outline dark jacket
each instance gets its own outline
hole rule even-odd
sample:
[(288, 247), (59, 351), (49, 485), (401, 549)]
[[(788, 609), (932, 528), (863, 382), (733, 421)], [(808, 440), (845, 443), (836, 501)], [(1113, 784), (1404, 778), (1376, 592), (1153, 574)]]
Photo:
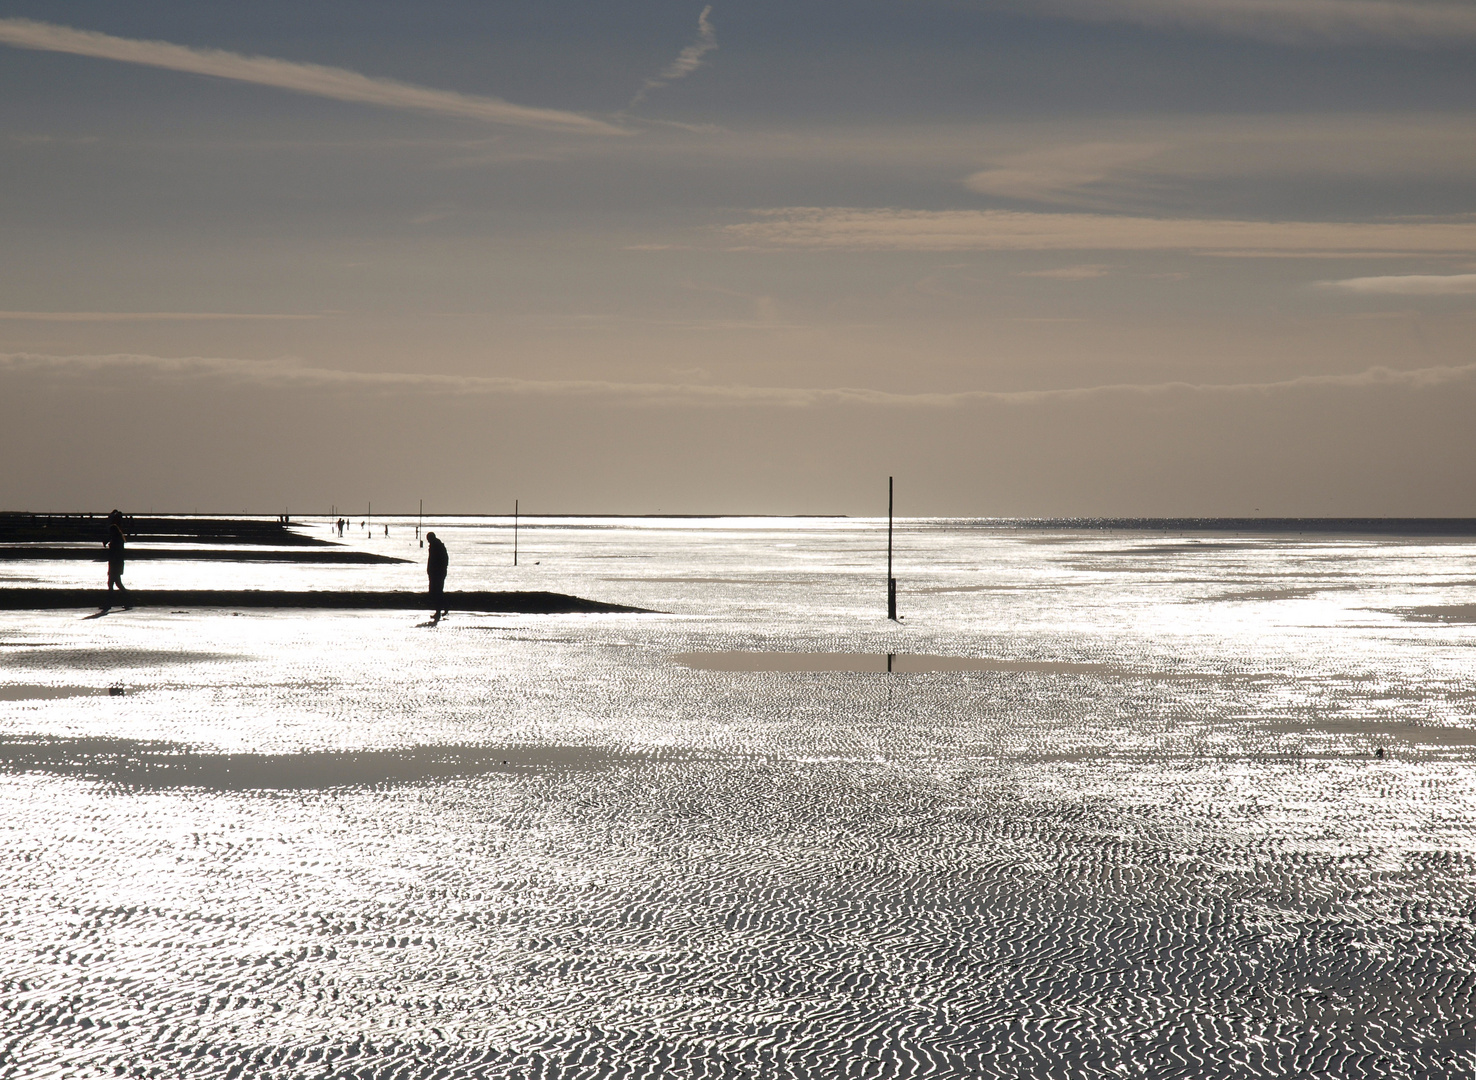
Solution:
[(429, 538), (428, 543), (429, 551), (427, 568), (429, 576), (433, 579), (443, 580), (447, 572), (449, 561), (448, 553), (443, 543), (437, 538)]
[(121, 565), (124, 561), (125, 539), (122, 528), (114, 521), (109, 526), (108, 538), (106, 544), (108, 551), (108, 563)]

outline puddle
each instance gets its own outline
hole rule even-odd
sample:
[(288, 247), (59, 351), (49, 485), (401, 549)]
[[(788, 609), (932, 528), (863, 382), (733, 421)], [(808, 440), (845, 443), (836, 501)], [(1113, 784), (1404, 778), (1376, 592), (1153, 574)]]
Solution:
[(1278, 588), (1224, 593), (1199, 599), (1189, 599), (1187, 603), (1250, 602), (1269, 602), (1310, 598), (1325, 590), (1315, 587), (1303, 588)]
[(1387, 613), (1399, 616), (1410, 622), (1465, 623), (1476, 623), (1476, 604), (1457, 604), (1414, 607), (1388, 610)]
[(1476, 728), (1451, 725), (1348, 720), (1315, 720), (1303, 725), (1285, 723), (1274, 725), (1273, 730), (1296, 732), (1310, 730), (1335, 735), (1365, 736), (1384, 742), (1445, 747), (1476, 746)]
[(6, 656), (5, 664), (11, 668), (44, 669), (90, 669), (97, 670), (156, 667), (175, 664), (201, 663), (243, 659), (240, 655), (212, 652), (139, 648), (78, 648), (38, 649), (36, 651)]
[(585, 746), (485, 746), (467, 745), (415, 746), (398, 749), (327, 751), (269, 754), (202, 751), (174, 743), (106, 737), (60, 738), (37, 736), (0, 736), (0, 772), (49, 772), (151, 787), (199, 787), (218, 790), (313, 789), (411, 783), (495, 773), (512, 773), (584, 771), (669, 758), (677, 755), (641, 756)]
[(93, 687), (13, 684), (14, 685), (0, 685), (0, 701), (20, 701), (65, 698), (69, 697), (99, 695), (109, 693), (119, 694), (123, 692), (119, 687), (112, 690)]

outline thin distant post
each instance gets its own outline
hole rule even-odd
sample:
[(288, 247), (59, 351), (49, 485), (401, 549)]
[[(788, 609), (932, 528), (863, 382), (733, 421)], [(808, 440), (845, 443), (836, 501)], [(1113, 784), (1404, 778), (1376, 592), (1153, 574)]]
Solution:
[(896, 580), (893, 574), (893, 502), (894, 478), (889, 476), (888, 517), (888, 562), (887, 566), (888, 596), (888, 619), (897, 621)]
[(518, 533), (519, 511), (519, 502), (515, 498), (514, 527), (514, 555), (513, 564), (516, 568), (518, 564)]
[(423, 498), (419, 502), (417, 529), (416, 535), (421, 547), (425, 546), (422, 538), (423, 522)]

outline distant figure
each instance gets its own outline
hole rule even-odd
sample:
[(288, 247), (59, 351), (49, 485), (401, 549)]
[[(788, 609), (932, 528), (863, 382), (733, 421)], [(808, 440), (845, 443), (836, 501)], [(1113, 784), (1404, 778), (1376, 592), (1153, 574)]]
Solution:
[(427, 569), (429, 580), (429, 591), (433, 606), (433, 618), (437, 619), (450, 612), (443, 608), (444, 600), (444, 584), (448, 569), (449, 559), (447, 551), (443, 543), (439, 540), (434, 532), (428, 532), (425, 537), (429, 547)]
[[(110, 601), (115, 584), (125, 601), (125, 610), (131, 610), (132, 605), (127, 603), (128, 591), (122, 580), (125, 562), (125, 538), (122, 527), (123, 517), (120, 511), (115, 509), (109, 515), (108, 537), (104, 544), (108, 551), (108, 566), (107, 585)], [(109, 610), (111, 606), (110, 602), (103, 610)]]
[(384, 527), (384, 536), (388, 539), (389, 533), (387, 523)]

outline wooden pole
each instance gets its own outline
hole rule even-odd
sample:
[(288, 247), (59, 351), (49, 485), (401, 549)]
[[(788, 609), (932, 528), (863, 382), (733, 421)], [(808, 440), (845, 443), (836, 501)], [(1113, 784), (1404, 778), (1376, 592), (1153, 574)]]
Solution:
[(893, 497), (894, 479), (889, 476), (888, 523), (888, 563), (887, 570), (888, 592), (888, 619), (897, 621), (896, 586), (896, 580), (893, 574)]
[(518, 500), (515, 498), (514, 529), (514, 556), (513, 565), (518, 566), (518, 528), (519, 506)]
[(424, 543), (422, 536), (423, 532), (423, 498), (419, 502), (417, 530), (417, 538), (420, 542), (420, 546), (423, 547)]

